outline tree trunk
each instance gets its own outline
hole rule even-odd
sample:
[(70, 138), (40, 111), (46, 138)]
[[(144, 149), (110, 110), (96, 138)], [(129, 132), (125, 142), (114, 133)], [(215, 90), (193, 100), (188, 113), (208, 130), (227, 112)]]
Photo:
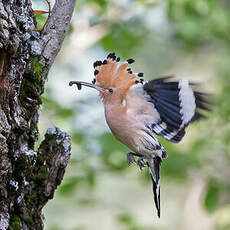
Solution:
[(41, 95), (44, 90), (44, 86), (48, 72), (60, 48), (66, 34), (74, 8), (75, 0), (56, 0), (55, 4), (45, 26), (42, 31), (36, 31), (36, 23), (30, 0), (0, 0), (0, 230), (13, 229), (43, 229), (43, 220), (42, 209), (49, 199), (53, 199), (54, 191), (61, 182), (70, 156), (70, 136), (56, 127), (52, 127), (47, 130), (44, 140), (37, 151), (33, 147), (39, 136), (37, 125), (39, 116), (39, 108), (41, 104)]

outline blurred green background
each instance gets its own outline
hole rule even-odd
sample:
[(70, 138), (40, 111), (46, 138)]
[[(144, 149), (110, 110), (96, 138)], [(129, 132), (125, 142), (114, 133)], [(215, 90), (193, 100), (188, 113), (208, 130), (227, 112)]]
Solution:
[[(49, 202), (44, 211), (46, 219), (45, 230), (89, 230), (93, 229), (130, 230), (230, 230), (230, 224), (230, 36), (230, 0), (82, 0), (78, 0), (68, 35), (51, 71), (47, 82), (41, 110), (40, 123), (41, 141), (46, 129), (55, 124), (72, 135), (72, 156), (63, 182), (56, 192), (54, 199)], [(137, 72), (144, 72), (146, 80), (165, 75), (172, 74), (180, 78), (203, 82), (204, 90), (215, 95), (213, 110), (208, 119), (187, 127), (187, 134), (180, 144), (172, 144), (162, 140), (169, 156), (162, 164), (161, 173), (161, 219), (157, 218), (153, 200), (151, 184), (147, 169), (141, 171), (135, 165), (128, 167), (126, 163), (126, 154), (129, 150), (113, 138), (105, 122), (102, 103), (94, 90), (84, 88), (79, 92), (75, 87), (69, 88), (68, 81), (75, 80), (93, 81), (93, 62), (104, 58), (109, 51), (113, 51), (123, 59), (132, 58), (136, 60), (132, 67)], [(47, 10), (45, 1), (33, 0), (33, 9)], [(40, 28), (47, 17), (41, 14), (37, 19)]]

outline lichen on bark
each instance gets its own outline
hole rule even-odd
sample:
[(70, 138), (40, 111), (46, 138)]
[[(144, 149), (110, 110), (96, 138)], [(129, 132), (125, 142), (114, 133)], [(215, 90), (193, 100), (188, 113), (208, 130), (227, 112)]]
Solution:
[(43, 220), (42, 209), (49, 199), (52, 199), (56, 188), (61, 183), (70, 155), (70, 136), (56, 127), (49, 128), (46, 133), (45, 137), (37, 152), (33, 147), (39, 136), (38, 125), (39, 114), (38, 111), (42, 102), (41, 98), (49, 70), (60, 48), (66, 34), (74, 8), (75, 0), (56, 0), (49, 19), (43, 31), (36, 31), (36, 23), (32, 7), (30, 0), (19, 0), (17, 1), (0, 1), (0, 230), (13, 229), (43, 229)]

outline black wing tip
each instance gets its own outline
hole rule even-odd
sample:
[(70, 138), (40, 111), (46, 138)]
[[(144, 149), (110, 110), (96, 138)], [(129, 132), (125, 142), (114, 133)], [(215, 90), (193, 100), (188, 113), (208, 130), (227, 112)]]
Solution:
[(198, 91), (194, 91), (195, 101), (197, 105), (198, 108), (202, 108), (201, 109), (210, 111), (213, 103), (214, 101), (214, 95), (211, 94)]
[(208, 118), (207, 114), (213, 110), (214, 99), (214, 95), (213, 94), (197, 91), (194, 90), (195, 102), (196, 106), (196, 110), (194, 115), (191, 121), (189, 122), (193, 122)]
[(205, 119), (207, 119), (207, 116), (203, 114), (199, 111), (196, 111), (193, 117), (189, 123), (195, 122), (198, 121)]

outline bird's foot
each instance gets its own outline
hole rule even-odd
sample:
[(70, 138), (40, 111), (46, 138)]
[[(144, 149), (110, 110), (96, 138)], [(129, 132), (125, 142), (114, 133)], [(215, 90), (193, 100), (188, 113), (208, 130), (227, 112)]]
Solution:
[(143, 169), (146, 165), (147, 167), (147, 164), (145, 160), (146, 160), (146, 157), (139, 157), (136, 163), (140, 168), (142, 171), (142, 167)]
[(127, 161), (128, 165), (131, 165), (133, 163), (137, 163), (134, 157), (134, 154), (132, 152), (128, 152), (130, 153), (127, 153)]
[[(131, 165), (132, 163), (136, 163), (137, 167), (138, 165), (139, 167), (142, 171), (142, 167), (143, 169), (146, 165), (147, 167), (147, 161), (145, 161), (149, 158), (145, 156), (140, 156), (134, 153), (130, 152), (127, 155), (127, 161), (128, 165)], [(138, 157), (137, 161), (134, 156)]]

